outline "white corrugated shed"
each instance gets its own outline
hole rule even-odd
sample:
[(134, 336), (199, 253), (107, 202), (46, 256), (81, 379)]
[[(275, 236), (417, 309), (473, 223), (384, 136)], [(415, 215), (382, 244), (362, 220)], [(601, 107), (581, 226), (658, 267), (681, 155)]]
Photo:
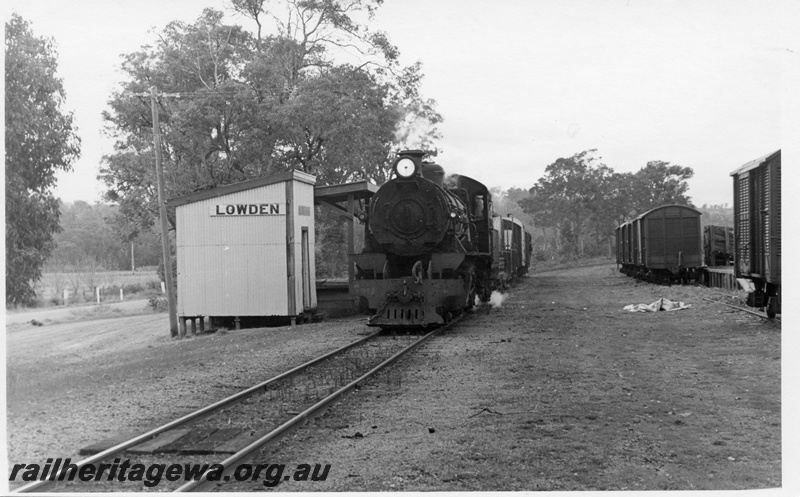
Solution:
[(316, 309), (314, 249), (314, 176), (297, 171), (290, 172), (195, 193), (170, 201), (176, 208), (178, 287), (178, 315), (183, 318), (204, 317), (298, 316)]

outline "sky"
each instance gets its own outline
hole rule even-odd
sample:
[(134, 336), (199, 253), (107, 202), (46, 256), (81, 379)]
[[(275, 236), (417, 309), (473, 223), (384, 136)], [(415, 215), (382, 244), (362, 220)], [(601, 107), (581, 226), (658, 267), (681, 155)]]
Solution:
[[(789, 82), (796, 75), (800, 46), (795, 30), (800, 13), (797, 1), (683, 0), (499, 0), (386, 0), (371, 26), (386, 31), (401, 53), (401, 64), (423, 63), (422, 95), (435, 100), (444, 119), (438, 162), (450, 173), (466, 174), (490, 186), (529, 188), (543, 175), (545, 167), (559, 158), (596, 148), (598, 160), (619, 172), (633, 172), (655, 159), (693, 168), (689, 193), (696, 205), (732, 203), (732, 181), (728, 174), (744, 163), (782, 147)], [(31, 22), (34, 34), (56, 39), (59, 69), (67, 95), (65, 110), (74, 112), (83, 151), (72, 172), (59, 174), (56, 195), (67, 201), (99, 201), (104, 187), (96, 178), (102, 155), (113, 152), (111, 140), (103, 136), (102, 110), (123, 76), (118, 69), (121, 56), (153, 41), (169, 21), (194, 22), (206, 6), (226, 10), (226, 0), (173, 0), (105, 1), (6, 0), (4, 10), (6, 20), (13, 10)], [(234, 17), (235, 21), (251, 28), (249, 20)]]

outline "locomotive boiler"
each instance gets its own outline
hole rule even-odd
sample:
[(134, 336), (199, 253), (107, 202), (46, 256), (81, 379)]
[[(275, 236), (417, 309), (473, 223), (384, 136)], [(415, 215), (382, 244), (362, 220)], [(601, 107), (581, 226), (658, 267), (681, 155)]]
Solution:
[(426, 152), (411, 150), (400, 152), (394, 164), (391, 178), (371, 198), (367, 211), (360, 213), (359, 218), (367, 224), (364, 251), (351, 256), (356, 272), (352, 290), (360, 299), (362, 307), (372, 315), (368, 323), (373, 326), (390, 327), (426, 326), (446, 323), (464, 310), (473, 306), (477, 297), (485, 301), (489, 299), (492, 288), (492, 262), (493, 226), (491, 196), (487, 188), (479, 182), (465, 176), (445, 177), (444, 169), (436, 163), (423, 161)]

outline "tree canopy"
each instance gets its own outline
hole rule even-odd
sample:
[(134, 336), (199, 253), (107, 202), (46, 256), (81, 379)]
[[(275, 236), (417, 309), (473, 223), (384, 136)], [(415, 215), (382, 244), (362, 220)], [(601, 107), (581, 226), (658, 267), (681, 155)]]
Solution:
[[(279, 7), (269, 7), (263, 0), (234, 0), (231, 7), (256, 23), (255, 34), (241, 26), (225, 24), (222, 12), (207, 8), (194, 24), (174, 22), (166, 27), (155, 44), (125, 56), (122, 68), (128, 79), (109, 102), (110, 110), (104, 114), (108, 131), (116, 140), (115, 153), (105, 157), (100, 176), (108, 188), (105, 198), (120, 204), (120, 215), (129, 222), (131, 236), (151, 225), (157, 211), (150, 100), (145, 95), (154, 86), (161, 95), (158, 106), (167, 198), (295, 168), (316, 175), (318, 184), (332, 184), (369, 178), (379, 183), (385, 180), (393, 149), (409, 146), (429, 146), (438, 135), (436, 125), (441, 119), (432, 100), (424, 100), (419, 94), (422, 66), (398, 67), (398, 52), (384, 33), (370, 31), (360, 19), (371, 16), (381, 0), (289, 0)], [(344, 50), (351, 55), (349, 62), (338, 62)]]
[(631, 183), (628, 188), (631, 195), (631, 214), (636, 213), (640, 214), (650, 209), (661, 205), (670, 204), (691, 205), (690, 199), (686, 194), (688, 187), (687, 181), (694, 175), (692, 168), (672, 165), (668, 162), (657, 160), (659, 161), (649, 161), (646, 166), (628, 177)]
[(62, 81), (56, 76), (57, 58), (53, 40), (35, 36), (28, 22), (15, 13), (5, 27), (5, 148), (6, 238), (6, 303), (16, 305), (31, 301), (35, 295), (34, 284), (41, 276), (42, 267), (54, 247), (53, 234), (59, 231), (59, 203), (51, 192), (56, 183), (55, 173), (60, 170), (69, 171), (80, 153), (80, 141), (75, 133), (72, 114), (62, 111), (65, 97)]
[(527, 197), (518, 200), (519, 205), (530, 215), (536, 226), (553, 228), (559, 235), (555, 245), (562, 254), (573, 256), (585, 254), (586, 237), (591, 237), (591, 253), (602, 252), (604, 242), (608, 243), (609, 250), (615, 227), (626, 219), (661, 205), (670, 204), (692, 205), (687, 193), (689, 180), (693, 175), (692, 169), (660, 161), (650, 161), (636, 173), (618, 173), (603, 163), (596, 150), (587, 150), (566, 158), (560, 158), (546, 167), (544, 176), (529, 189)]
[(574, 155), (568, 158), (560, 158), (546, 167), (545, 174), (529, 191), (531, 197), (520, 200), (520, 204), (526, 212), (530, 213), (539, 224), (558, 227), (566, 247), (573, 251), (577, 252), (580, 246), (580, 237), (585, 225), (599, 209), (607, 193), (601, 190), (609, 185), (607, 179), (611, 174), (611, 170), (594, 157), (595, 150), (589, 150)]

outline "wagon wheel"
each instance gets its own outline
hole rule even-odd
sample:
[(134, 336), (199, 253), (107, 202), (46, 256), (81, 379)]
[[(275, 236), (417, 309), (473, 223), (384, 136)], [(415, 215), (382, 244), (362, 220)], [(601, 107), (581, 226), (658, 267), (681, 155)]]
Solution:
[(766, 313), (768, 318), (774, 319), (777, 314), (777, 302), (778, 300), (776, 296), (772, 296), (768, 298), (768, 303), (766, 307)]

